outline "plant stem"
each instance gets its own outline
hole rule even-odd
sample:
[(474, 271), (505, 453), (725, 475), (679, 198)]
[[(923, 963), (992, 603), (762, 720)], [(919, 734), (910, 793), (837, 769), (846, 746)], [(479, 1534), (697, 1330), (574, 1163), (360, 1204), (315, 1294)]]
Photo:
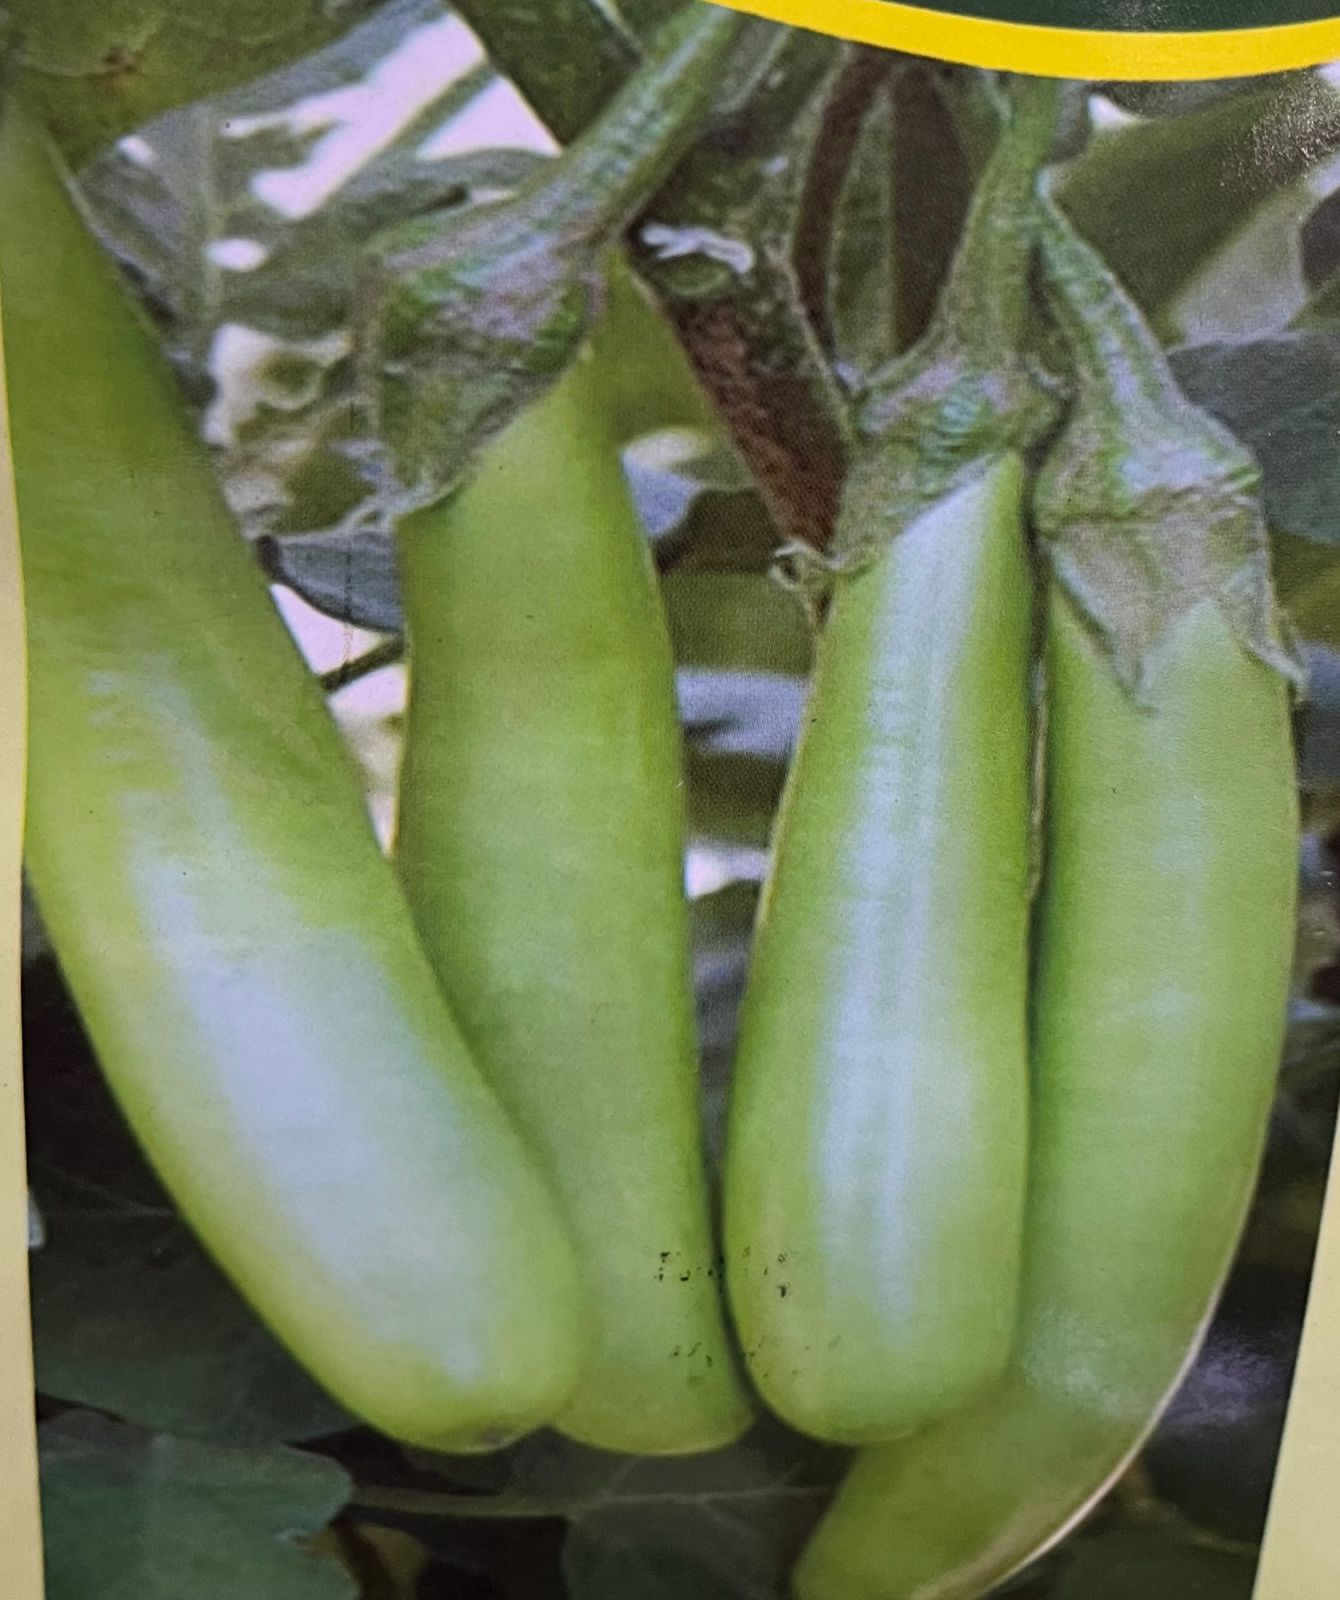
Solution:
[(361, 655), (321, 675), (319, 680), (326, 695), (333, 695), (372, 674), (402, 661), (405, 654), (404, 638), (396, 637), (385, 640)]
[(690, 137), (705, 118), (724, 55), (742, 30), (739, 15), (714, 6), (694, 5), (657, 35), (655, 50), (621, 90), (586, 135), (576, 141), (553, 170), (536, 186), (531, 226), (555, 235), (580, 230), (585, 238), (601, 239), (627, 226), (655, 188), (669, 176)]
[(985, 366), (999, 360), (1003, 350), (1017, 349), (1023, 334), (1029, 299), (1028, 263), (1037, 239), (1036, 187), (1039, 171), (1051, 151), (1060, 103), (1059, 87), (1046, 79), (1019, 78), (1011, 98), (1012, 115), (983, 174), (978, 195), (970, 209), (959, 248), (937, 307), (934, 322), (943, 337), (951, 338), (967, 359)]

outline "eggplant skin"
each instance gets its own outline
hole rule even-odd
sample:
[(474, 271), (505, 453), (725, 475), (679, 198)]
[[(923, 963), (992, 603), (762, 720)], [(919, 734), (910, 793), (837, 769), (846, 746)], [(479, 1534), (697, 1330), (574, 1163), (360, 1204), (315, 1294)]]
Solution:
[(405, 519), (398, 542), (412, 666), (397, 853), (401, 877), (427, 952), (488, 1080), (540, 1159), (565, 1211), (588, 1287), (593, 1322), (579, 1386), (555, 1425), (584, 1444), (634, 1455), (679, 1455), (727, 1446), (754, 1418), (727, 1331), (705, 1166), (684, 876), (684, 789), (672, 651), (648, 546), (615, 444), (605, 365), (589, 353), (485, 450), (471, 480), (447, 506)]
[(552, 1193), (476, 1069), (419, 945), (406, 903), (369, 827), (361, 785), (315, 683), (291, 642), (184, 415), (168, 368), (70, 201), (44, 139), (11, 96), (0, 124), (0, 269), (29, 643), (30, 734), (27, 863), (43, 915), (106, 1077), (139, 1140), (188, 1222), (261, 1317), (329, 1392), (362, 1419), (407, 1442), (442, 1450), (489, 1449), (550, 1420), (574, 1388), (585, 1333), (577, 1266)]
[(1022, 461), (1005, 452), (912, 523), (871, 566), (840, 582), (821, 642), (811, 704), (781, 810), (743, 1013), (726, 1162), (725, 1221), (729, 1294), (751, 1375), (770, 1406), (792, 1426), (823, 1439), (862, 1445), (895, 1438), (975, 1398), (1002, 1375), (1011, 1352), (1020, 1278), (1026, 1171), (1030, 740), (1029, 682), (1036, 592), (1025, 539)]
[(1282, 1048), (1294, 942), (1299, 825), (1286, 680), (1244, 650), (1215, 603), (1204, 600), (1182, 618), (1162, 652), (1147, 708), (1133, 703), (1060, 591), (1049, 598), (1048, 857), (1038, 922), (1039, 956), (1035, 985), (1032, 1167), (1020, 1341), (1014, 1376), (995, 1397), (914, 1439), (861, 1456), (794, 1575), (799, 1600), (975, 1600), (1065, 1534), (1138, 1451), (1196, 1353), (1238, 1242), (1260, 1163)]

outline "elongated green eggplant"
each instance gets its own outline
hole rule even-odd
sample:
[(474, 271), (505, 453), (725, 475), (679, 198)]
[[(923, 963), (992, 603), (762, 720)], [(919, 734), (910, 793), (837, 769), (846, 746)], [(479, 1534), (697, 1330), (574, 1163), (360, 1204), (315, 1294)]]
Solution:
[(1279, 1059), (1292, 953), (1298, 837), (1286, 658), (1273, 612), (1255, 466), (1240, 445), (1183, 398), (1138, 313), (1090, 250), (1054, 215), (1045, 230), (1050, 297), (1075, 360), (1076, 408), (1038, 483), (1035, 516), (1050, 553), (1046, 864), (1033, 1013), (1033, 1139), (1021, 1340), (1013, 1376), (996, 1397), (907, 1442), (862, 1456), (799, 1567), (796, 1588), (803, 1600), (973, 1600), (1061, 1536), (1100, 1496), (1142, 1443), (1195, 1352), (1238, 1238), (1257, 1171)]
[(473, 1064), (416, 939), (407, 906), (370, 830), (359, 782), (317, 688), (288, 637), (186, 420), (169, 372), (67, 195), (43, 138), (12, 100), (0, 126), (0, 262), (30, 644), (30, 728), (27, 859), (40, 907), (104, 1071), (138, 1138), (191, 1225), (263, 1318), (334, 1396), (388, 1433), (425, 1446), (464, 1450), (491, 1447), (550, 1419), (577, 1378), (583, 1325), (573, 1253), (552, 1196)]
[(726, 1336), (703, 1164), (683, 882), (682, 778), (670, 649), (646, 544), (611, 436), (598, 368), (583, 359), (487, 451), (473, 480), (444, 512), (424, 512), (402, 524), (400, 549), (413, 673), (399, 838), (399, 866), (426, 946), (496, 1090), (546, 1162), (577, 1240), (596, 1325), (580, 1388), (558, 1425), (581, 1441), (634, 1453), (671, 1453), (719, 1446), (738, 1434), (750, 1418)]
[[(457, 492), (400, 520), (401, 573), (410, 648), (411, 690), (398, 839), (400, 871), (427, 951), (490, 1081), (541, 1157), (576, 1239), (594, 1324), (578, 1391), (556, 1424), (581, 1442), (636, 1454), (680, 1454), (729, 1443), (752, 1417), (727, 1338), (704, 1164), (683, 869), (683, 780), (672, 659), (647, 542), (620, 465), (603, 365), (590, 352), (609, 246), (698, 126), (738, 24), (714, 7), (693, 7), (666, 28), (638, 77), (583, 139), (515, 201), (439, 225), (428, 240), (416, 226), (380, 257), (383, 314), (374, 319), (383, 411), (401, 483), (433, 485), (444, 458), (456, 473)], [(419, 337), (428, 330), (435, 362), (406, 388), (393, 360), (408, 313)]]
[(823, 1438), (857, 1444), (895, 1437), (969, 1400), (1001, 1376), (1011, 1350), (1020, 1270), (1027, 1128), (1026, 1033), (1030, 823), (1029, 684), (1034, 598), (1025, 531), (1022, 452), (1050, 415), (1018, 357), (1035, 236), (1034, 180), (1054, 130), (1055, 94), (1049, 85), (1024, 85), (975, 202), (937, 319), (922, 344), (883, 378), (865, 411), (865, 440), (844, 505), (839, 560), (854, 556), (851, 574), (838, 573), (806, 725), (783, 804), (743, 1012), (727, 1158), (726, 1238), (730, 1296), (752, 1375), (771, 1406), (793, 1426)]

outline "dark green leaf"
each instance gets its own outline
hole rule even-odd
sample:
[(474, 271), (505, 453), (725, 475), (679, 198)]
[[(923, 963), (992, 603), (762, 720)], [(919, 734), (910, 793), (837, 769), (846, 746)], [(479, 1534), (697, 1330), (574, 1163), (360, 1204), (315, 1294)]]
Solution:
[[(783, 1592), (785, 1574), (850, 1461), (849, 1453), (794, 1435), (772, 1419), (764, 1419), (734, 1447), (685, 1459), (626, 1458), (590, 1449), (543, 1431), (493, 1461), (482, 1499), (457, 1494), (437, 1503), (454, 1518), (565, 1518), (571, 1527), (563, 1556), (569, 1600), (677, 1600), (687, 1591), (666, 1584), (693, 1583), (689, 1593), (714, 1596), (714, 1600), (774, 1600)], [(449, 1480), (458, 1478), (457, 1462), (438, 1457), (437, 1467)], [(431, 1470), (436, 1463), (420, 1453), (415, 1459)], [(424, 1497), (425, 1512), (435, 1504), (431, 1493)]]
[[(733, 1449), (686, 1462), (633, 1462), (600, 1500), (575, 1518), (563, 1558), (571, 1600), (670, 1600), (686, 1593), (718, 1600), (772, 1600), (785, 1591), (785, 1578), (850, 1458), (846, 1452), (804, 1441), (768, 1420)], [(666, 1588), (671, 1578), (688, 1587)]]
[[(1332, 559), (1322, 563), (1304, 565), (1290, 560), (1285, 568), (1289, 582), (1281, 590), (1291, 622), (1301, 638), (1314, 645), (1340, 648), (1340, 561)], [(1331, 555), (1325, 546), (1308, 545), (1310, 551)], [(1277, 557), (1277, 573), (1281, 565)]]
[(853, 386), (887, 360), (898, 346), (899, 303), (895, 267), (895, 172), (903, 179), (905, 170), (894, 165), (894, 103), (887, 89), (865, 122), (838, 207), (836, 239), (832, 257), (830, 294), (834, 355), (848, 383)]
[(1190, 397), (1226, 424), (1254, 452), (1264, 471), (1267, 518), (1273, 529), (1292, 537), (1330, 545), (1340, 543), (1340, 402), (1340, 332), (1295, 332), (1248, 343), (1190, 346), (1172, 353), (1174, 372)]
[(1148, 314), (1161, 318), (1179, 292), (1223, 252), (1262, 206), (1325, 161), (1340, 145), (1340, 95), (1319, 76), (1299, 73), (1175, 117), (1136, 123), (1100, 133), (1064, 176), (1059, 196), (1083, 233), (1093, 241)]
[(1323, 281), (1295, 320), (1295, 326), (1332, 328), (1340, 324), (1340, 270)]
[(763, 575), (771, 569), (779, 543), (776, 526), (756, 492), (709, 488), (694, 500), (688, 518), (672, 536), (664, 539), (657, 557), (664, 569), (676, 572), (749, 573)]
[(43, 1427), (40, 1439), (47, 1600), (241, 1600), (355, 1600), (356, 1586), (338, 1562), (303, 1548), (303, 1541), (320, 1532), (345, 1504), (351, 1485), (338, 1464), (285, 1449), (250, 1450), (207, 1445), (149, 1433), (85, 1413), (70, 1413)]
[(774, 760), (746, 755), (711, 755), (690, 747), (687, 758), (689, 820), (691, 835), (698, 841), (762, 850), (768, 847), (785, 777), (785, 766)]
[[(252, 537), (346, 529), (358, 518), (378, 525), (378, 506), (365, 465), (371, 441), (367, 420), (354, 402), (350, 325), (359, 263), (370, 238), (393, 222), (471, 202), (480, 193), (510, 193), (543, 158), (530, 149), (477, 149), (472, 135), (461, 155), (448, 155), (454, 128), (500, 85), (468, 34), (455, 54), (438, 0), (392, 0), (372, 20), (298, 68), (160, 119), (95, 164), (84, 176), (83, 189), (102, 237), (147, 299), (196, 409), (204, 411), (228, 499)], [(323, 203), (294, 217), (270, 204), (274, 190), (257, 186), (258, 173), (272, 186), (302, 166), (329, 129), (290, 117), (295, 99), (337, 95), (406, 45), (429, 52), (444, 81), (442, 92), (383, 145), (373, 148)], [(542, 139), (521, 113), (518, 136)]]
[(509, 77), (559, 139), (566, 144), (585, 129), (605, 107), (635, 66), (638, 56), (636, 44), (615, 22), (613, 9), (594, 0), (457, 0), (456, 8), (483, 41), (499, 71)]
[(1301, 231), (1301, 246), (1304, 275), (1310, 287), (1317, 290), (1328, 284), (1340, 270), (1340, 193), (1333, 192), (1321, 200), (1308, 218)]
[(662, 25), (682, 7), (686, 0), (620, 0), (619, 11), (638, 35), (646, 36)]
[(813, 652), (813, 638), (803, 609), (797, 598), (767, 577), (740, 573), (703, 573), (675, 571), (663, 580), (662, 590), (677, 661), (684, 666), (727, 668), (800, 676), (809, 673)]
[(1239, 1267), (1228, 1287), (1207, 1340), (1146, 1453), (1145, 1465), (1156, 1493), (1199, 1526), (1247, 1544), (1259, 1543), (1265, 1526), (1307, 1297), (1306, 1277), (1272, 1266)]
[(262, 538), (257, 551), (270, 580), (289, 587), (319, 611), (338, 620), (376, 632), (399, 633), (403, 627), (393, 535), (378, 529), (347, 534), (337, 533), (305, 535), (288, 538)]
[(713, 491), (734, 495), (748, 490), (748, 480), (734, 455), (721, 445), (716, 429), (689, 429), (682, 426), (665, 428), (633, 440), (624, 451), (625, 470), (644, 528), (652, 541), (674, 553), (686, 537), (686, 528), (702, 497)]
[(1232, 78), (1202, 81), (1133, 83), (1107, 82), (1094, 85), (1096, 90), (1115, 105), (1132, 113), (1147, 117), (1181, 116), (1242, 95), (1258, 95), (1264, 90), (1284, 87), (1286, 75), (1277, 74), (1266, 77)]
[(1298, 738), (1300, 774), (1303, 787), (1313, 792), (1333, 791), (1340, 787), (1340, 656), (1333, 650), (1314, 647), (1305, 653), (1308, 672), (1308, 696), (1300, 709)]
[(717, 1527), (696, 1529), (697, 1538), (707, 1541), (695, 1549), (695, 1522), (679, 1513), (669, 1520), (663, 1514), (616, 1512), (585, 1519), (570, 1532), (564, 1549), (563, 1568), (569, 1600), (686, 1600), (773, 1600), (778, 1591), (766, 1566), (761, 1577), (750, 1569), (751, 1551), (742, 1551)]
[(1052, 1592), (1052, 1600), (1250, 1600), (1255, 1578), (1255, 1561), (1248, 1556), (1196, 1544), (1172, 1530), (1122, 1530), (1084, 1543)]
[(280, 7), (266, 0), (7, 0), (7, 11), (19, 30), (29, 88), (72, 162), (76, 165), (164, 110), (212, 94), (285, 65), (341, 35), (374, 9), (379, 0), (292, 0)]

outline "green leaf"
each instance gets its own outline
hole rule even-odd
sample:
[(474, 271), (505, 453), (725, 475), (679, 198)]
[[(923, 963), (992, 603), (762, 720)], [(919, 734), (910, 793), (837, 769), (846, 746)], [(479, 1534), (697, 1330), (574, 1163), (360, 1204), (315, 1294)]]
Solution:
[(1242, 95), (1258, 95), (1265, 89), (1284, 87), (1288, 75), (1277, 74), (1266, 77), (1231, 78), (1205, 81), (1141, 82), (1102, 82), (1094, 85), (1095, 90), (1115, 105), (1131, 113), (1147, 117), (1181, 116)]
[(663, 427), (631, 439), (622, 451), (625, 472), (647, 536), (658, 546), (658, 560), (674, 561), (689, 533), (690, 520), (699, 509), (700, 501), (711, 492), (734, 495), (748, 492), (748, 480), (736, 457), (723, 443), (715, 426), (702, 429), (679, 426)]
[(321, 1531), (347, 1502), (351, 1483), (337, 1463), (283, 1449), (251, 1450), (213, 1446), (149, 1433), (85, 1413), (70, 1413), (44, 1426), (39, 1433), (47, 1600), (240, 1600), (356, 1600), (356, 1586), (338, 1562), (305, 1549), (302, 1542)]
[[(724, 1571), (714, 1563), (718, 1551), (730, 1563), (739, 1553), (731, 1540), (723, 1543), (721, 1529), (701, 1530), (712, 1542), (701, 1549), (693, 1549), (693, 1523), (680, 1532), (667, 1528), (665, 1517), (652, 1513), (614, 1513), (580, 1522), (570, 1533), (564, 1549), (563, 1568), (569, 1600), (683, 1600), (687, 1595), (699, 1600), (773, 1600), (778, 1591), (765, 1573), (762, 1588), (748, 1568), (727, 1566)], [(689, 1548), (676, 1548), (676, 1537), (686, 1542)]]
[(637, 45), (618, 23), (616, 8), (591, 0), (458, 0), (457, 9), (486, 45), (498, 69), (509, 77), (559, 139), (566, 143), (585, 130), (619, 90), (638, 61)]
[(1166, 336), (1187, 344), (1253, 340), (1272, 335), (1293, 324), (1308, 305), (1308, 293), (1299, 246), (1299, 230), (1315, 200), (1310, 184), (1305, 181), (1285, 187), (1256, 208), (1220, 251), (1206, 259), (1165, 308), (1160, 319)]
[(662, 25), (682, 7), (686, 0), (620, 0), (618, 11), (637, 34), (646, 36)]
[(1314, 646), (1305, 653), (1308, 672), (1308, 694), (1298, 714), (1298, 747), (1300, 780), (1304, 789), (1313, 793), (1340, 791), (1340, 655), (1332, 649)]
[(1053, 1591), (1052, 1600), (1250, 1600), (1255, 1578), (1255, 1562), (1250, 1556), (1198, 1545), (1174, 1530), (1122, 1531), (1085, 1542)]
[(335, 39), (376, 8), (377, 0), (291, 0), (279, 7), (270, 0), (7, 0), (7, 10), (17, 29), (28, 86), (71, 161), (76, 165), (159, 113), (269, 72)]
[(258, 555), (270, 580), (288, 587), (325, 615), (375, 632), (398, 633), (404, 629), (399, 590), (394, 537), (384, 529), (373, 529), (361, 532), (316, 534), (285, 538), (263, 537), (258, 544)]
[[(1307, 1274), (1275, 1262), (1249, 1265), (1242, 1260), (1231, 1279), (1205, 1343), (1145, 1454), (1145, 1468), (1155, 1493), (1198, 1526), (1251, 1546), (1259, 1542), (1264, 1530), (1307, 1299)], [(1257, 1259), (1264, 1232), (1260, 1201), (1252, 1220)], [(1262, 1197), (1276, 1188), (1278, 1159), (1272, 1153)]]
[(683, 572), (739, 573), (765, 574), (772, 568), (779, 542), (776, 526), (756, 492), (708, 485), (693, 501), (685, 521), (661, 542), (657, 557), (664, 570)]
[[(210, 101), (162, 117), (87, 169), (81, 185), (99, 232), (148, 302), (216, 452), (217, 464), (232, 508), (251, 537), (386, 527), (366, 466), (372, 433), (354, 402), (350, 327), (359, 264), (370, 237), (407, 217), (469, 204), (480, 195), (512, 192), (544, 159), (534, 148), (475, 148), (476, 138), (456, 140), (456, 131), (501, 85), (464, 29), (446, 46), (447, 15), (436, 0), (392, 0), (362, 26), (300, 65)], [(400, 51), (418, 49), (436, 66), (441, 89), (384, 142), (369, 139), (350, 173), (314, 209), (309, 195), (295, 217), (272, 203), (349, 113), (347, 95)], [(544, 138), (513, 96), (510, 117), (490, 101), (506, 138), (541, 143)]]
[(1329, 285), (1334, 293), (1333, 277), (1340, 269), (1340, 192), (1333, 190), (1316, 203), (1301, 230), (1301, 249), (1303, 269), (1307, 283), (1314, 291)]
[(722, 1600), (777, 1600), (790, 1566), (850, 1462), (850, 1453), (795, 1435), (773, 1419), (764, 1418), (734, 1447), (683, 1459), (631, 1458), (590, 1449), (548, 1432), (538, 1433), (504, 1454), (480, 1464), (414, 1453), (415, 1465), (450, 1482), (475, 1484), (475, 1493), (422, 1494), (405, 1498), (406, 1509), (467, 1521), (564, 1518), (571, 1524), (562, 1561), (569, 1600), (678, 1600), (687, 1593)]
[(767, 849), (786, 774), (783, 764), (763, 756), (703, 753), (690, 746), (686, 760), (690, 835), (697, 841), (760, 850)]
[(677, 1600), (686, 1593), (716, 1600), (772, 1600), (785, 1591), (785, 1577), (826, 1504), (849, 1459), (848, 1453), (799, 1439), (773, 1422), (765, 1422), (734, 1449), (684, 1462), (632, 1462), (598, 1500), (575, 1518), (564, 1552), (564, 1573), (571, 1600)]
[(1336, 332), (1287, 333), (1251, 342), (1192, 346), (1173, 352), (1171, 361), (1178, 380), (1192, 400), (1219, 418), (1254, 452), (1263, 469), (1267, 518), (1273, 530), (1291, 537), (1333, 546), (1340, 543), (1340, 452), (1335, 448), (1340, 429), (1340, 331)]
[(888, 95), (867, 119), (861, 132), (838, 209), (830, 288), (836, 361), (852, 386), (888, 360), (898, 346), (898, 289), (895, 267), (897, 241), (894, 228), (895, 176), (904, 177), (903, 167), (895, 165), (893, 103)]
[[(1340, 561), (1333, 560), (1314, 569), (1310, 563), (1305, 570), (1293, 572), (1289, 588), (1282, 592), (1290, 621), (1301, 638), (1311, 644), (1340, 648)], [(1321, 546), (1309, 546), (1310, 551), (1321, 550)]]
[(1082, 233), (1093, 242), (1147, 313), (1160, 320), (1181, 291), (1231, 245), (1259, 208), (1325, 162), (1340, 146), (1340, 94), (1316, 74), (1299, 73), (1177, 116), (1137, 122), (1101, 132), (1063, 175), (1058, 196)]
[(662, 591), (677, 662), (685, 666), (729, 668), (802, 676), (809, 672), (813, 655), (813, 638), (802, 606), (798, 598), (767, 577), (744, 573), (708, 573), (675, 570), (663, 580)]

